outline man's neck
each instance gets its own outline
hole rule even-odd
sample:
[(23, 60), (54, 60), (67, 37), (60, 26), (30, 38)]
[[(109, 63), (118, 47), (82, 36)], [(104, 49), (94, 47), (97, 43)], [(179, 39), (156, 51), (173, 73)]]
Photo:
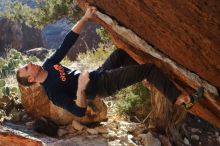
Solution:
[(48, 74), (48, 72), (44, 70), (41, 70), (39, 74), (38, 79), (37, 79), (39, 83), (43, 83), (47, 78)]

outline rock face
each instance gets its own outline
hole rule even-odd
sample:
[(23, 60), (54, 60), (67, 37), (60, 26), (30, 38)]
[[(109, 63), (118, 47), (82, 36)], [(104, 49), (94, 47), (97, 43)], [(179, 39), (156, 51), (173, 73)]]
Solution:
[(42, 31), (32, 28), (26, 26), (26, 25), (14, 22), (11, 21), (5, 18), (0, 18), (0, 26), (1, 24), (0, 33), (1, 34), (0, 41), (0, 53), (3, 53), (4, 50), (2, 49), (9, 48), (15, 48), (19, 50), (19, 51), (23, 51), (25, 50), (44, 46), (42, 39), (41, 32)]
[(219, 14), (220, 10), (220, 4), (218, 0), (198, 2), (182, 1), (177, 2), (173, 1), (168, 2), (163, 0), (154, 1), (154, 0), (147, 1), (135, 0), (128, 1), (124, 0), (114, 0), (109, 3), (108, 0), (99, 1), (93, 0), (85, 0), (89, 3), (94, 4), (108, 15), (115, 19), (118, 23), (134, 32), (144, 40), (168, 56), (177, 63), (182, 65), (188, 69), (194, 72), (220, 89), (220, 78), (219, 74), (220, 66), (220, 40), (219, 36), (220, 16)]
[(81, 118), (75, 116), (69, 112), (61, 108), (54, 105), (48, 98), (43, 89), (40, 85), (35, 85), (31, 87), (27, 87), (19, 86), (20, 90), (22, 94), (21, 99), (21, 101), (24, 107), (29, 115), (35, 118), (38, 118), (43, 116), (49, 118), (58, 124), (64, 125), (69, 124), (74, 120), (78, 121), (82, 123), (87, 123), (98, 122), (106, 120), (107, 112), (107, 107), (101, 99), (97, 98), (94, 100), (89, 102), (85, 116)]
[(97, 16), (94, 20), (106, 28), (110, 33), (116, 45), (130, 54), (134, 59), (140, 63), (154, 63), (160, 68), (178, 85), (188, 91), (191, 92), (201, 86), (205, 87), (205, 97), (207, 97), (189, 111), (207, 120), (216, 126), (220, 128), (220, 101), (219, 97), (220, 85), (220, 38), (218, 37), (220, 34), (220, 15), (218, 15), (220, 11), (220, 4), (218, 0), (208, 1), (169, 1), (160, 0), (156, 1), (152, 0), (133, 0), (129, 1), (123, 0), (112, 0), (110, 4), (107, 0), (100, 1), (94, 0), (78, 0), (78, 2), (83, 9), (86, 2), (96, 6), (99, 11), (97, 12)]

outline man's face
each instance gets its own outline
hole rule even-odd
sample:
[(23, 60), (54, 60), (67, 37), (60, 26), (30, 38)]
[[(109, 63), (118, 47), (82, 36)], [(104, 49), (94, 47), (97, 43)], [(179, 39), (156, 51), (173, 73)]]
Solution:
[(36, 77), (37, 77), (42, 70), (43, 70), (42, 67), (36, 64), (34, 64), (31, 62), (28, 63), (28, 64), (23, 67), (22, 66), (19, 70), (19, 76), (22, 77), (28, 77), (28, 81), (31, 82), (35, 82)]

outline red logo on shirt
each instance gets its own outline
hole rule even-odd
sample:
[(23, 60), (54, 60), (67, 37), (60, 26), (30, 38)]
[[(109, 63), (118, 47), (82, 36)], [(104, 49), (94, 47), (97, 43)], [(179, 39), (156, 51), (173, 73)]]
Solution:
[(55, 70), (57, 70), (58, 71), (60, 75), (60, 79), (63, 81), (66, 81), (65, 73), (63, 67), (61, 65), (57, 64), (54, 65)]

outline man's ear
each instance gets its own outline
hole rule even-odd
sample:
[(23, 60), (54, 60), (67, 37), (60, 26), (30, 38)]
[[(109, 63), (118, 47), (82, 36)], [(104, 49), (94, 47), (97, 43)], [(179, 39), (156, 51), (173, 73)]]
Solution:
[(33, 83), (31, 82), (35, 82), (35, 78), (33, 76), (29, 76), (28, 78), (28, 82)]

